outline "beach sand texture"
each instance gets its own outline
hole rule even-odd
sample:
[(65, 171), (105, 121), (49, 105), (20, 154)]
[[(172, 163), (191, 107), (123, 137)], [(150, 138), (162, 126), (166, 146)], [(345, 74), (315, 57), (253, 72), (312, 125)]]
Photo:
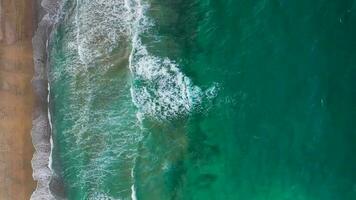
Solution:
[(32, 45), (31, 41), (33, 33), (33, 0), (1, 0), (0, 3), (0, 200), (24, 200), (29, 199), (35, 187), (32, 175), (31, 161), (33, 153), (33, 146), (31, 140), (32, 117), (34, 97), (31, 81), (33, 74), (33, 66)]

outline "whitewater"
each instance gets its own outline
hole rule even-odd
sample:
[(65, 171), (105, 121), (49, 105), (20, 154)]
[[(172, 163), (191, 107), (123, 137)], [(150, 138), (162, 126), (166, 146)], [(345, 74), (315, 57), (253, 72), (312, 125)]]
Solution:
[[(118, 159), (108, 155), (114, 152), (129, 158), (133, 163), (128, 181), (132, 183), (130, 187), (132, 199), (136, 199), (134, 180), (135, 159), (137, 155), (137, 146), (142, 139), (145, 131), (142, 121), (146, 118), (160, 122), (181, 118), (187, 116), (194, 110), (200, 109), (200, 105), (204, 98), (211, 98), (210, 94), (214, 93), (214, 87), (204, 90), (195, 85), (180, 69), (179, 63), (169, 58), (151, 54), (140, 38), (144, 35), (151, 35), (156, 23), (145, 15), (150, 6), (148, 2), (133, 0), (123, 0), (107, 1), (103, 0), (91, 1), (79, 0), (73, 1), (67, 0), (62, 2), (44, 3), (52, 13), (50, 23), (43, 28), (54, 27), (48, 36), (47, 44), (49, 58), (47, 65), (49, 73), (48, 100), (49, 106), (47, 115), (48, 125), (52, 133), (48, 141), (49, 151), (47, 169), (42, 175), (46, 180), (45, 187), (41, 193), (39, 188), (34, 192), (33, 199), (39, 198), (43, 195), (47, 195), (47, 198), (65, 198), (64, 188), (74, 188), (94, 184), (94, 188), (85, 189), (88, 193), (82, 196), (91, 199), (116, 199), (101, 189), (95, 189), (101, 184), (105, 184), (105, 178), (108, 174), (116, 173), (106, 168)], [(97, 94), (96, 86), (90, 79), (99, 79), (115, 67), (126, 63), (130, 73), (127, 77), (123, 78), (124, 88), (118, 89), (125, 91), (123, 97), (136, 107), (136, 109), (107, 113), (103, 110), (94, 111), (93, 104)], [(97, 128), (103, 127), (108, 124), (121, 130), (124, 138), (117, 136), (122, 147), (116, 148), (107, 143), (101, 152), (87, 154), (94, 157), (87, 166), (83, 163), (77, 165), (73, 163), (67, 166), (63, 162), (73, 162), (64, 159), (68, 156), (82, 157), (81, 148), (92, 148), (92, 137), (98, 137), (87, 133), (91, 131), (88, 125), (95, 115), (109, 116), (102, 119)], [(64, 114), (65, 120), (74, 125), (58, 131), (60, 124), (57, 120), (59, 111), (52, 108), (67, 109), (56, 106), (58, 98), (66, 98), (70, 107)], [(54, 48), (60, 30), (67, 23), (70, 31), (64, 35), (64, 57), (59, 59), (54, 55), (59, 54), (59, 48)], [(60, 97), (57, 88), (63, 87), (61, 80), (64, 76), (69, 81), (66, 96)], [(68, 176), (73, 176), (73, 171), (78, 171), (78, 180), (68, 180)], [(63, 146), (69, 145), (68, 152), (59, 152), (61, 142)], [(133, 128), (132, 132), (123, 129), (130, 124)], [(101, 133), (101, 137), (108, 137), (108, 133)], [(83, 99), (81, 104), (75, 103), (79, 99)], [(82, 80), (78, 86), (77, 78)], [(96, 71), (91, 76), (91, 71)], [(92, 182), (95, 178), (97, 183)]]

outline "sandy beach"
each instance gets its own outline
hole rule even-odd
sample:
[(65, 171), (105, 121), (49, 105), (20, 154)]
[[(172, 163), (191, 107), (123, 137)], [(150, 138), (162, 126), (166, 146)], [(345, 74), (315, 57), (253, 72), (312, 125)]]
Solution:
[(33, 1), (29, 0), (2, 0), (0, 7), (0, 200), (24, 200), (29, 199), (35, 187), (35, 183), (32, 177), (31, 161), (34, 149), (31, 140), (32, 117), (34, 101), (34, 94), (31, 83), (33, 75), (33, 64), (32, 45), (31, 41), (33, 34)]

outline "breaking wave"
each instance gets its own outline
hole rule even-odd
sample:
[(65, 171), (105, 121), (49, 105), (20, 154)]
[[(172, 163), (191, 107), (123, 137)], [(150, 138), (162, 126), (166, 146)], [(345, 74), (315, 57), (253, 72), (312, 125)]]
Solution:
[[(201, 88), (193, 84), (192, 80), (183, 73), (180, 69), (179, 63), (167, 57), (160, 57), (150, 54), (146, 47), (142, 41), (141, 36), (145, 34), (152, 34), (150, 31), (151, 27), (154, 27), (154, 22), (145, 15), (149, 5), (139, 0), (137, 0), (130, 4), (133, 22), (131, 27), (132, 49), (129, 61), (129, 66), (133, 76), (133, 83), (131, 89), (132, 98), (135, 105), (138, 107), (140, 116), (149, 116), (159, 120), (165, 120), (187, 115), (200, 105), (205, 95)], [(209, 91), (215, 90), (213, 86)]]

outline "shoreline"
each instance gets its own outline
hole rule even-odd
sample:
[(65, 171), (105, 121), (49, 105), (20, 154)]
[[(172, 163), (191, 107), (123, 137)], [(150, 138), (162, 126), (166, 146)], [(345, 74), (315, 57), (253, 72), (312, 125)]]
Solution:
[(37, 98), (35, 109), (33, 115), (32, 142), (35, 149), (32, 161), (33, 177), (37, 182), (37, 186), (31, 197), (31, 200), (50, 199), (64, 199), (63, 184), (53, 175), (55, 174), (51, 168), (53, 143), (52, 141), (49, 102), (49, 97), (48, 68), (48, 51), (47, 53), (48, 42), (53, 26), (55, 23), (56, 12), (58, 9), (58, 0), (37, 0), (37, 4), (36, 8), (38, 13), (37, 19), (38, 21), (37, 28), (32, 40), (33, 48), (34, 52), (33, 56), (35, 73), (32, 82)]

